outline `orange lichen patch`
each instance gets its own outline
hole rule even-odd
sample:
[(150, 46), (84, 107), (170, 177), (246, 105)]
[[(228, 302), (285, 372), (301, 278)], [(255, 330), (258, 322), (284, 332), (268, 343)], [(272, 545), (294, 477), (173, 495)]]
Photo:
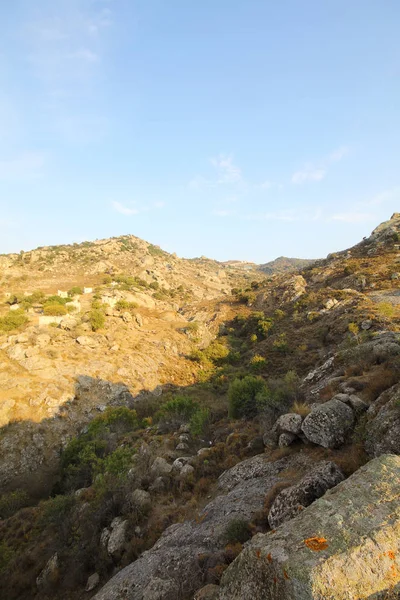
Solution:
[(388, 550), (387, 555), (391, 560), (395, 560), (395, 553), (393, 551), (389, 551)]
[(272, 563), (270, 562), (272, 562), (272, 558), (271, 553), (268, 553), (267, 558), (268, 562)]
[(327, 548), (328, 544), (326, 539), (322, 537), (314, 537), (304, 540), (305, 545), (309, 548), (314, 551), (321, 551)]
[(283, 572), (283, 574), (285, 579), (289, 579), (289, 575), (287, 573), (285, 569)]
[(260, 549), (256, 549), (256, 555), (257, 559), (260, 559), (261, 555), (261, 551)]

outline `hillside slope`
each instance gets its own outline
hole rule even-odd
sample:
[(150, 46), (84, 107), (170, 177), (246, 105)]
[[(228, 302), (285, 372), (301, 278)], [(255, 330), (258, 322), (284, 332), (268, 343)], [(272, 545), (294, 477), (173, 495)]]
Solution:
[[(203, 296), (154, 297), (158, 290), (126, 277), (140, 277), (134, 273), (98, 274), (97, 289), (80, 296), (81, 312), (63, 316), (57, 327), (32, 322), (41, 315), (27, 312), (32, 321), (1, 337), (3, 400), (15, 395), (15, 381), (21, 382), (20, 401), (4, 405), (11, 422), (0, 431), (0, 538), (0, 592), (11, 600), (78, 600), (89, 597), (137, 600), (243, 597), (239, 583), (263, 597), (280, 600), (279, 592), (290, 588), (285, 575), (278, 577), (280, 588), (275, 590), (269, 569), (261, 570), (254, 585), (242, 576), (242, 564), (256, 570), (250, 550), (242, 552), (244, 543), (254, 536), (251, 547), (257, 548), (258, 533), (266, 534), (265, 549), (275, 530), (290, 535), (292, 519), (305, 508), (308, 515), (319, 514), (313, 503), (328, 491), (352, 489), (352, 482), (372, 474), (371, 485), (379, 492), (385, 468), (398, 469), (398, 461), (382, 457), (369, 472), (360, 467), (386, 454), (400, 454), (400, 300), (400, 214), (396, 214), (358, 245), (307, 266), (304, 271), (267, 278), (224, 268), (231, 293), (224, 293), (225, 277), (209, 289), (207, 281), (217, 264), (205, 260), (203, 273), (193, 275), (192, 261), (176, 264), (194, 288), (198, 279)], [(369, 545), (368, 565), (379, 559), (392, 574), (388, 588), (386, 570), (378, 584), (383, 599), (400, 581), (396, 548), (389, 545), (396, 535), (386, 538), (383, 558)], [(5, 257), (18, 263), (8, 267), (7, 290), (17, 282), (19, 295), (31, 282), (11, 279), (21, 267), (18, 257)], [(46, 311), (47, 296), (27, 305), (20, 296), (21, 310)], [(50, 385), (60, 393), (53, 406), (39, 394)], [(329, 538), (322, 529), (310, 534), (311, 552), (320, 539)], [(369, 542), (368, 519), (364, 519), (356, 533)], [(93, 311), (103, 312), (104, 323), (93, 332)], [(373, 517), (378, 537), (385, 531), (378, 514)], [(36, 358), (50, 361), (35, 373), (32, 367)], [(350, 587), (342, 596), (331, 595), (333, 600), (355, 598)], [(340, 482), (354, 473), (358, 476), (343, 489)], [(326, 557), (334, 556), (335, 540), (330, 539)], [(365, 499), (359, 498), (363, 510), (369, 514)], [(331, 532), (341, 529), (325, 521)], [(306, 516), (304, 531), (311, 529)], [(153, 301), (152, 307), (137, 303)]]

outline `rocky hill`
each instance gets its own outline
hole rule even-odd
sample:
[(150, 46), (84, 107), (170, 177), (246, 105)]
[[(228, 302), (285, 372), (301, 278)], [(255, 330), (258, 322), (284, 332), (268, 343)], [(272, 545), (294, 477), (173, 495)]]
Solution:
[(4, 300), (0, 320), (2, 426), (0, 433), (0, 587), (2, 597), (13, 599), (77, 600), (94, 597), (98, 600), (149, 600), (255, 598), (310, 600), (371, 598), (397, 598), (400, 576), (398, 522), (398, 492), (400, 441), (400, 214), (396, 214), (356, 246), (305, 266), (301, 272), (276, 274), (272, 277), (203, 259), (183, 261), (133, 237), (0, 257)]
[(264, 264), (258, 265), (258, 270), (265, 273), (269, 275), (284, 273), (287, 273), (303, 269), (317, 261), (310, 259), (306, 259), (290, 258), (281, 256), (274, 260)]

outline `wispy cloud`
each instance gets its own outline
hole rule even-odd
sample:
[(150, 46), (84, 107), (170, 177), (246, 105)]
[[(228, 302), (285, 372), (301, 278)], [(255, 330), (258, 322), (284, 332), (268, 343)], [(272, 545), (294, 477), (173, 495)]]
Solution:
[(316, 164), (310, 163), (306, 163), (304, 167), (294, 172), (291, 179), (292, 183), (296, 185), (300, 185), (309, 182), (318, 182), (323, 180), (327, 175), (329, 166), (333, 163), (336, 163), (342, 160), (349, 152), (349, 148), (346, 146), (342, 146), (335, 150)]
[(42, 175), (45, 164), (45, 155), (42, 153), (33, 152), (29, 153), (25, 153), (11, 159), (0, 160), (0, 180), (19, 179), (28, 179), (37, 178)]
[(313, 165), (309, 165), (296, 172), (292, 176), (292, 183), (297, 184), (302, 184), (307, 182), (320, 181), (326, 176), (327, 170), (324, 168), (315, 168)]
[(215, 188), (220, 186), (244, 184), (241, 168), (234, 163), (234, 160), (232, 155), (221, 154), (210, 159), (210, 163), (214, 170), (214, 176), (207, 178), (201, 175), (197, 175), (190, 180), (188, 186), (190, 189), (197, 190), (207, 188)]
[(127, 205), (120, 203), (122, 202), (114, 201), (112, 203), (112, 208), (117, 212), (126, 216), (132, 216), (151, 211), (161, 209), (165, 206), (164, 202), (160, 201), (147, 205), (138, 205), (134, 202), (131, 202)]
[[(82, 139), (86, 141), (98, 141), (100, 135), (93, 136), (91, 132), (91, 120), (105, 120), (105, 114), (96, 99), (101, 96), (97, 87), (100, 81), (99, 74), (102, 68), (102, 57), (107, 52), (108, 37), (104, 33), (113, 26), (114, 14), (110, 7), (93, 0), (88, 1), (84, 0), (43, 0), (34, 9), (26, 11), (26, 20), (22, 33), (23, 41), (20, 47), (32, 75), (38, 82), (37, 89), (38, 114), (46, 114), (46, 125), (69, 143), (81, 143)], [(64, 123), (80, 121), (80, 126), (75, 138), (72, 132), (76, 130), (63, 127)], [(88, 134), (84, 133), (87, 124), (89, 130)], [(105, 127), (98, 130), (104, 132)]]
[(240, 182), (242, 178), (241, 168), (234, 164), (233, 157), (228, 155), (220, 154), (219, 156), (211, 159), (211, 163), (215, 168), (217, 172), (217, 179), (216, 183), (221, 184), (228, 184)]
[(124, 205), (119, 202), (113, 200), (112, 205), (112, 206), (116, 212), (118, 212), (124, 215), (129, 216), (135, 215), (139, 213), (139, 209), (133, 207), (129, 207)]

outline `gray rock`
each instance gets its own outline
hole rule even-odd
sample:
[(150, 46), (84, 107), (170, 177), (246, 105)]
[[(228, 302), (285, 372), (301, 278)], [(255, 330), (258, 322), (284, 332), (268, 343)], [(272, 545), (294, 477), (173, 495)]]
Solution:
[(344, 480), (344, 475), (334, 463), (330, 462), (323, 462), (319, 464), (297, 484), (287, 488), (279, 493), (272, 505), (268, 515), (268, 521), (271, 529), (275, 529), (284, 522), (295, 517), (302, 510), (324, 494), (328, 490)]
[(185, 465), (188, 464), (192, 457), (179, 457), (173, 462), (172, 467), (172, 471), (175, 472), (180, 472)]
[(176, 447), (176, 450), (179, 451), (183, 451), (185, 452), (189, 450), (190, 449), (188, 444), (184, 442), (180, 442)]
[(90, 592), (96, 588), (100, 581), (100, 577), (98, 573), (94, 573), (88, 578), (85, 590), (86, 592)]
[(356, 416), (358, 416), (367, 410), (368, 410), (369, 405), (362, 400), (354, 394), (338, 394), (332, 399), (337, 399), (346, 404), (352, 408)]
[(150, 486), (149, 488), (150, 492), (155, 493), (160, 493), (164, 492), (167, 488), (168, 484), (168, 480), (165, 477), (159, 476), (154, 481)]
[(368, 410), (367, 414), (369, 418), (366, 428), (365, 441), (365, 446), (366, 452), (374, 458), (387, 453), (400, 454), (400, 384), (399, 384), (382, 393), (372, 406)]
[(278, 444), (280, 448), (284, 448), (290, 446), (296, 439), (296, 435), (292, 433), (285, 433), (287, 432), (283, 433), (279, 436)]
[[(144, 600), (146, 591), (154, 578), (163, 580), (162, 589), (170, 582), (171, 590), (178, 584), (181, 596), (185, 598), (193, 597), (194, 593), (204, 585), (198, 559), (199, 555), (222, 552), (226, 543), (226, 528), (233, 519), (239, 518), (249, 522), (263, 506), (265, 495), (280, 480), (279, 475), (288, 468), (306, 471), (312, 464), (310, 458), (297, 456), (286, 457), (274, 462), (268, 462), (267, 455), (249, 458), (242, 467), (238, 465), (224, 474), (223, 481), (230, 490), (210, 502), (199, 515), (197, 519), (170, 526), (152, 548), (140, 556), (134, 563), (123, 569), (109, 581), (95, 597), (96, 600)], [(180, 597), (177, 593), (172, 600)]]
[(56, 552), (48, 561), (46, 565), (39, 575), (36, 579), (36, 584), (39, 590), (45, 590), (50, 587), (53, 587), (57, 583), (59, 576), (59, 562), (58, 555)]
[(141, 327), (143, 326), (143, 320), (142, 316), (138, 313), (135, 313), (134, 316), (134, 318), (138, 326)]
[(333, 367), (334, 363), (334, 357), (330, 357), (325, 363), (316, 369), (310, 372), (304, 379), (304, 383), (316, 382), (323, 378), (329, 370)]
[(154, 477), (164, 476), (170, 474), (172, 470), (172, 465), (169, 464), (165, 459), (161, 457), (157, 457), (154, 461), (151, 467), (150, 472)]
[(352, 409), (338, 399), (333, 399), (323, 404), (319, 405), (307, 415), (302, 424), (302, 430), (308, 440), (326, 448), (336, 448), (341, 446), (350, 432), (354, 423), (354, 414)]
[(400, 458), (392, 455), (385, 455), (370, 462), (315, 502), (294, 519), (282, 525), (274, 532), (256, 535), (222, 576), (218, 600), (317, 600), (383, 599), (400, 581), (400, 504), (398, 500), (400, 493)]
[(278, 429), (283, 432), (287, 432), (292, 433), (298, 435), (301, 431), (301, 427), (303, 419), (302, 419), (301, 415), (294, 413), (288, 413), (279, 417), (276, 423)]
[(79, 336), (76, 340), (79, 345), (90, 348), (94, 348), (98, 346), (98, 342), (97, 341), (94, 337), (88, 336)]
[(192, 476), (195, 470), (194, 467), (189, 464), (187, 464), (181, 469), (180, 474), (180, 479), (186, 479)]
[(143, 594), (143, 600), (176, 600), (179, 596), (179, 583), (173, 580), (169, 579), (162, 579), (154, 576), (146, 587)]
[(151, 498), (150, 493), (144, 490), (140, 489), (136, 489), (131, 495), (131, 500), (134, 507), (144, 512), (148, 511), (151, 507)]
[(131, 314), (128, 312), (123, 312), (121, 316), (122, 320), (126, 323), (128, 323), (132, 322), (133, 318)]
[(365, 320), (361, 322), (361, 329), (365, 331), (371, 329), (372, 325), (373, 324), (371, 320)]
[(110, 556), (117, 556), (122, 551), (125, 541), (126, 532), (128, 521), (123, 519), (120, 517), (116, 517), (111, 524), (111, 532), (108, 539), (107, 546), (107, 550)]
[(212, 584), (208, 584), (197, 592), (194, 597), (194, 600), (217, 600), (219, 590), (219, 586), (217, 585)]

